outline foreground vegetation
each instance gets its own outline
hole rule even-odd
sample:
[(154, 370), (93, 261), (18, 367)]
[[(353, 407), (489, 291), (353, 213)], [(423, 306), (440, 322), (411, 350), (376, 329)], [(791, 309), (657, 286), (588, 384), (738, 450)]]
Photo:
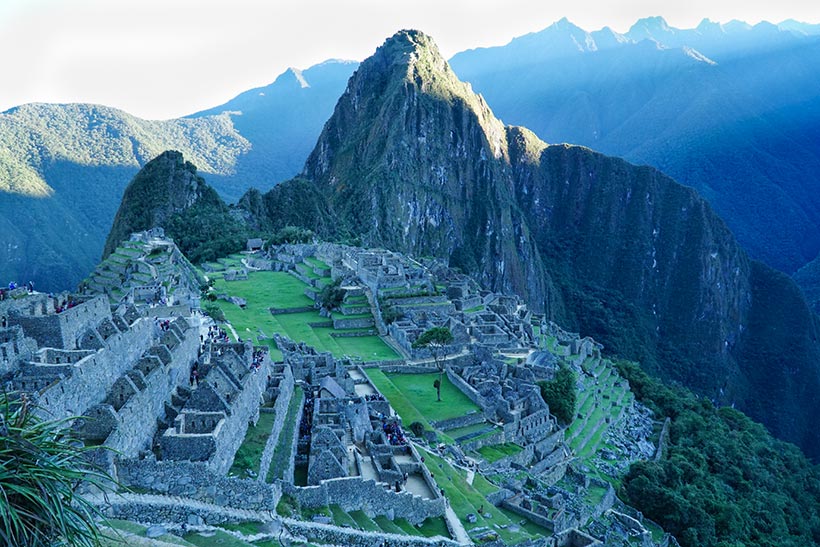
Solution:
[(93, 547), (99, 545), (101, 535), (97, 519), (101, 516), (95, 507), (75, 490), (82, 482), (100, 488), (109, 478), (91, 464), (88, 457), (90, 448), (83, 448), (82, 443), (73, 437), (67, 420), (53, 421), (42, 421), (35, 416), (34, 410), (24, 396), (16, 401), (9, 393), (1, 392), (0, 397), (0, 537), (2, 545), (29, 547), (68, 545), (79, 547)]
[(618, 364), (619, 372), (628, 379), (637, 398), (649, 406), (659, 415), (671, 417), (668, 444), (661, 461), (646, 461), (633, 464), (624, 480), (620, 496), (675, 535), (683, 547), (736, 547), (747, 545), (770, 547), (796, 547), (820, 543), (820, 471), (793, 445), (774, 439), (763, 427), (733, 408), (719, 408), (683, 389), (669, 387), (650, 377), (635, 364), (623, 361)]

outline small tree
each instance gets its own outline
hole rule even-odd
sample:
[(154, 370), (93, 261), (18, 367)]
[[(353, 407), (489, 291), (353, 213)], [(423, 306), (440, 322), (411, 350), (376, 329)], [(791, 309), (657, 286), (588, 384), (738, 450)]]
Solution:
[(551, 413), (563, 424), (568, 424), (572, 421), (574, 416), (577, 396), (576, 384), (577, 380), (576, 374), (567, 366), (563, 364), (558, 370), (552, 380), (539, 382), (542, 397), (549, 407)]
[(342, 278), (337, 278), (323, 288), (319, 294), (318, 298), (322, 305), (331, 310), (339, 308), (342, 304), (344, 299), (345, 291), (341, 288)]
[(440, 392), (443, 379), (444, 365), (444, 357), (446, 346), (452, 343), (454, 339), (453, 335), (449, 328), (445, 327), (434, 327), (422, 333), (416, 341), (412, 345), (413, 348), (428, 348), (433, 356), (436, 366), (439, 371), (439, 378), (434, 382), (434, 386), (437, 392), (437, 401), (441, 402)]
[(31, 411), (31, 405), (23, 395), (19, 401), (12, 401), (7, 393), (0, 393), (0, 544), (24, 547), (43, 547), (57, 545), (86, 547), (99, 546), (101, 538), (97, 520), (102, 515), (90, 502), (77, 493), (77, 487), (83, 482), (102, 488), (110, 477), (90, 463), (89, 452), (67, 427), (69, 420), (41, 421)]

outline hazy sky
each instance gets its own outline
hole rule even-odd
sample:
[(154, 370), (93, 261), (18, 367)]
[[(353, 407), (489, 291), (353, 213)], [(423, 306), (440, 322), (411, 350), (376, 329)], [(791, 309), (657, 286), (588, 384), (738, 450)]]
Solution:
[(90, 102), (113, 106), (145, 118), (158, 119), (179, 116), (220, 104), (246, 89), (268, 84), (290, 65), (303, 69), (329, 58), (364, 59), (387, 37), (402, 28), (416, 28), (433, 36), (445, 56), (473, 47), (504, 44), (516, 36), (541, 29), (564, 16), (589, 31), (607, 26), (624, 33), (637, 18), (660, 14), (674, 27), (692, 27), (705, 17), (722, 22), (739, 19), (752, 23), (792, 18), (811, 23), (820, 22), (820, 1), (814, 0), (608, 0), (574, 0), (560, 3), (543, 0), (297, 0), (0, 0), (0, 75), (0, 111), (26, 102)]

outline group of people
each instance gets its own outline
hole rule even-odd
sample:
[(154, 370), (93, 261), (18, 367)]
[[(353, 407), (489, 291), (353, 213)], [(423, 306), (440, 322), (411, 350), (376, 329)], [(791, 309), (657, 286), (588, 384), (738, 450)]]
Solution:
[(368, 401), (384, 401), (385, 399), (382, 395), (378, 393), (373, 393), (375, 394), (369, 394), (365, 395), (365, 400)]
[(388, 422), (383, 420), (382, 427), (383, 431), (387, 437), (389, 444), (396, 446), (404, 446), (408, 444), (408, 441), (401, 428), (398, 422), (392, 421)]
[(170, 329), (171, 321), (172, 320), (168, 319), (161, 320), (157, 318), (158, 319), (155, 319), (156, 324), (160, 330), (164, 332), (169, 330)]
[(223, 329), (216, 325), (210, 325), (208, 331), (208, 339), (213, 343), (229, 343), (228, 333)]
[(253, 357), (251, 366), (251, 370), (255, 372), (260, 369), (264, 359), (266, 353), (264, 349), (260, 348), (261, 349), (255, 349), (253, 353)]
[(55, 312), (58, 314), (64, 311), (73, 308), (79, 303), (70, 296), (65, 300), (57, 300), (54, 305)]
[(34, 293), (34, 284), (31, 280), (26, 284), (19, 286), (16, 282), (12, 281), (8, 283), (8, 288), (0, 288), (0, 301), (5, 300), (8, 292), (15, 290), (19, 288), (26, 288), (29, 294)]

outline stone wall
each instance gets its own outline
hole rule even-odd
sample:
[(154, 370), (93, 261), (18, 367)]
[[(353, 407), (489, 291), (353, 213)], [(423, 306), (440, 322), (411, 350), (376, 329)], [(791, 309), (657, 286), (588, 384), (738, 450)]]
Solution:
[(286, 526), (293, 535), (303, 536), (310, 541), (319, 544), (342, 545), (352, 547), (379, 547), (385, 545), (392, 547), (459, 547), (458, 542), (438, 536), (430, 538), (415, 536), (370, 532), (355, 530), (351, 528), (343, 528), (330, 525), (285, 519)]
[(149, 447), (157, 426), (157, 420), (164, 412), (164, 403), (170, 393), (178, 386), (187, 382), (189, 369), (196, 359), (199, 346), (199, 329), (189, 328), (183, 334), (182, 342), (171, 351), (172, 359), (168, 365), (156, 367), (144, 377), (145, 387), (133, 395), (117, 413), (118, 426), (106, 440), (104, 444), (120, 453), (123, 457), (136, 457), (141, 449)]
[(501, 429), (491, 435), (483, 436), (479, 438), (461, 443), (461, 447), (465, 450), (477, 450), (483, 447), (503, 443), (509, 441), (503, 429)]
[(279, 485), (244, 479), (227, 478), (210, 470), (206, 462), (182, 462), (126, 459), (117, 462), (117, 477), (122, 484), (134, 489), (147, 490), (161, 494), (183, 496), (196, 500), (221, 506), (250, 510), (275, 511), (282, 493)]
[(27, 336), (36, 339), (40, 347), (51, 347), (67, 349), (77, 349), (77, 342), (85, 332), (96, 327), (103, 319), (110, 318), (110, 306), (107, 296), (100, 295), (79, 304), (58, 314), (54, 313), (46, 315), (19, 315), (11, 313), (8, 320), (10, 325), (21, 325)]
[(446, 372), (448, 379), (473, 402), (481, 408), (485, 410), (487, 404), (483, 397), (470, 385), (465, 380), (448, 368)]
[(479, 411), (474, 411), (462, 416), (434, 422), (435, 427), (445, 432), (449, 430), (464, 427), (466, 427), (484, 422), (485, 418), (483, 412)]
[[(18, 361), (31, 358), (31, 350), (28, 346), (22, 329), (19, 325), (16, 325), (5, 328), (0, 328), (0, 377), (14, 370)], [(32, 344), (35, 344), (33, 340), (29, 339)]]
[(290, 443), (291, 447), (291, 457), (287, 468), (282, 475), (285, 481), (292, 484), (294, 479), (294, 475), (298, 442), (299, 438), (299, 426), (301, 422), (304, 410), (304, 393), (301, 389), (297, 391), (294, 391), (294, 395), (300, 398), (299, 406), (295, 418), (295, 424), (291, 439), (282, 439), (282, 443)]
[(429, 517), (444, 516), (445, 507), (443, 498), (425, 499), (405, 491), (397, 492), (388, 489), (385, 484), (380, 484), (372, 480), (363, 480), (357, 476), (324, 480), (318, 486), (298, 487), (282, 482), (283, 492), (294, 497), (303, 507), (323, 507), (337, 503), (345, 512), (361, 510), (370, 515), (384, 515), (390, 518), (404, 518), (413, 524), (419, 524)]
[(261, 398), (269, 368), (270, 361), (266, 359), (263, 366), (257, 371), (251, 372), (236, 400), (232, 402), (232, 412), (223, 425), (223, 434), (216, 437), (216, 450), (213, 457), (209, 463), (211, 470), (224, 475), (232, 465), (236, 451), (243, 442), (250, 421), (257, 422)]
[[(285, 372), (282, 376), (278, 386), (279, 392), (275, 401), (272, 409), (262, 409), (263, 412), (271, 412), (275, 414), (275, 419), (267, 442), (260, 459), (260, 466), (257, 480), (261, 482), (265, 482), (274, 452), (280, 441), (279, 437), (284, 426), (285, 420), (290, 402), (294, 391), (294, 380), (289, 366), (285, 365)], [(283, 439), (282, 441), (287, 443), (291, 441), (290, 439)], [(294, 428), (298, 431), (298, 427)]]
[(90, 407), (103, 401), (111, 387), (140, 357), (153, 344), (153, 321), (148, 319), (140, 319), (131, 326), (130, 330), (110, 336), (102, 349), (74, 364), (72, 375), (56, 383), (41, 393), (39, 399), (43, 415), (53, 419), (67, 418), (83, 414)]
[(372, 316), (361, 318), (356, 318), (338, 317), (338, 316), (333, 319), (333, 325), (334, 329), (356, 329), (371, 328), (376, 325)]

